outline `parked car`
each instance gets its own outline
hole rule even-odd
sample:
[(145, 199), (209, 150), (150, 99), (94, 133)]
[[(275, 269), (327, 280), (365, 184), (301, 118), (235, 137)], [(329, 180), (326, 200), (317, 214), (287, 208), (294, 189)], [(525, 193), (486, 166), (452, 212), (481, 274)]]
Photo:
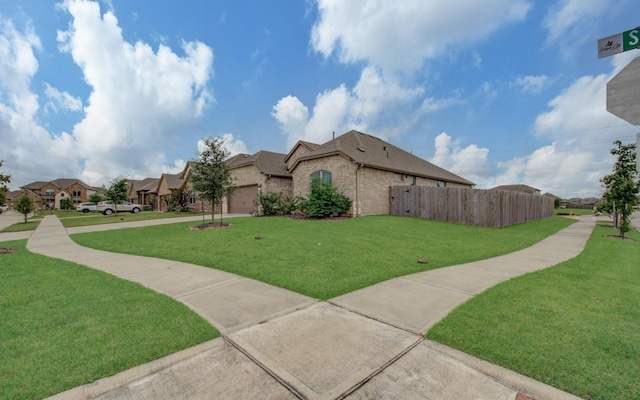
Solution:
[(117, 210), (115, 205), (110, 201), (104, 201), (97, 204), (97, 210), (105, 215), (109, 215), (117, 211), (120, 212), (125, 211), (133, 213), (137, 213), (141, 211), (142, 207), (141, 205), (124, 201), (117, 204)]
[(8, 211), (9, 208), (7, 204), (3, 204), (1, 205), (0, 206), (0, 212), (4, 212)]
[(76, 211), (87, 213), (93, 211), (97, 211), (97, 203), (93, 202), (88, 202), (84, 203), (81, 203), (77, 205), (76, 206)]

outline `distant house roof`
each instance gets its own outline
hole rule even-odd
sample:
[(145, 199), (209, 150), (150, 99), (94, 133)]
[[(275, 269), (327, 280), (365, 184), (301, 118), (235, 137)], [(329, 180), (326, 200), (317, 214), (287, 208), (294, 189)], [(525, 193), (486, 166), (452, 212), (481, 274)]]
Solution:
[(145, 178), (135, 185), (135, 188), (136, 192), (144, 191), (145, 192), (156, 192), (159, 181), (159, 178)]
[(339, 154), (346, 156), (355, 162), (373, 168), (422, 177), (474, 186), (474, 183), (451, 172), (446, 170), (373, 136), (353, 130), (321, 145), (316, 145), (305, 142), (305, 144), (313, 150), (308, 153), (301, 155), (289, 169), (293, 170), (302, 161)]
[(516, 184), (512, 185), (503, 185), (497, 186), (491, 189), (492, 190), (499, 190), (512, 191), (530, 194), (539, 194), (540, 190), (536, 188), (523, 184)]
[(182, 174), (168, 174), (164, 173), (166, 174), (162, 174), (161, 179), (165, 180), (169, 189), (178, 189), (183, 186), (183, 181), (181, 178)]
[(252, 155), (244, 154), (239, 154), (227, 160), (227, 163), (230, 169), (233, 169), (253, 164), (257, 167), (259, 171), (266, 175), (285, 177), (291, 177), (291, 175), (288, 171), (285, 161), (286, 154), (267, 151), (260, 151)]
[(46, 181), (36, 181), (20, 187), (21, 189), (38, 190), (50, 182)]
[(60, 178), (52, 181), (50, 181), (62, 189), (66, 189), (73, 185), (73, 184), (77, 183), (84, 187), (86, 189), (91, 189), (91, 186), (78, 179), (70, 178)]
[(38, 181), (30, 183), (21, 187), (21, 189), (38, 190), (44, 186), (50, 183), (56, 186), (61, 189), (66, 189), (76, 183), (80, 184), (82, 186), (87, 189), (94, 189), (85, 183), (78, 179), (72, 178), (59, 178), (51, 181)]
[(547, 192), (542, 195), (545, 197), (550, 197), (554, 199), (558, 199), (562, 200), (562, 198), (551, 193)]

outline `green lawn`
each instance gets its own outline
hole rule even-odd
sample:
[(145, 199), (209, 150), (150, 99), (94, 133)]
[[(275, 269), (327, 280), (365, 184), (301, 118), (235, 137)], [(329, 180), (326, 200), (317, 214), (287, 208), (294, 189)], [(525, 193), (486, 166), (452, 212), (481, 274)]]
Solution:
[(0, 379), (0, 399), (40, 399), (117, 373), (219, 336), (218, 332), (205, 321), (181, 303), (131, 282), (79, 265), (30, 253), (25, 249), (26, 241), (0, 242), (0, 247), (17, 248), (17, 253), (0, 255)]
[[(594, 231), (584, 251), (575, 258), (548, 269), (519, 277), (501, 284), (483, 293), (459, 307), (427, 333), (427, 337), (587, 399), (640, 399), (640, 242), (623, 241), (606, 237), (617, 233), (609, 227), (599, 226)], [(629, 237), (640, 239), (640, 232), (628, 232)]]
[(572, 215), (576, 216), (585, 215), (593, 215), (594, 211), (591, 209), (579, 209), (567, 208), (561, 209), (563, 208), (559, 208), (555, 209), (555, 214), (558, 215)]
[[(184, 213), (162, 212), (141, 212), (137, 214), (126, 212), (105, 216), (97, 212), (84, 213), (68, 210), (53, 210), (53, 212), (47, 211), (39, 211), (36, 217), (29, 217), (27, 225), (23, 222), (17, 223), (2, 230), (0, 232), (16, 232), (32, 230), (36, 229), (42, 217), (49, 215), (56, 215), (61, 221), (66, 228), (73, 227), (116, 223), (138, 221), (169, 218), (176, 218), (194, 216), (198, 216), (202, 214)], [(205, 216), (210, 219), (210, 215)]]
[[(355, 219), (331, 221), (319, 220), (296, 220), (274, 217), (254, 218), (250, 217), (227, 219), (234, 225), (228, 228), (193, 231), (187, 229), (197, 223), (187, 223), (113, 231), (71, 235), (72, 239), (81, 245), (111, 251), (177, 260), (227, 271), (252, 278), (323, 300), (330, 298), (395, 277), (426, 270), (492, 257), (524, 248), (574, 222), (565, 218), (550, 218), (500, 229), (483, 228), (449, 224), (412, 218), (387, 216), (370, 216)], [(428, 264), (416, 263), (419, 258), (427, 258)], [(259, 241), (255, 239), (256, 235), (263, 236)]]

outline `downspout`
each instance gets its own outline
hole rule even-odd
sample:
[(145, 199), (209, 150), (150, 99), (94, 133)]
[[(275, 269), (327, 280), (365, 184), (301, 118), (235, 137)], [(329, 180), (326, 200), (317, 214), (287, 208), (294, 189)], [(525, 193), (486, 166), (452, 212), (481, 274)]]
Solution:
[(359, 193), (359, 178), (358, 180), (359, 174), (359, 169), (363, 167), (363, 163), (358, 164), (357, 165), (355, 177), (355, 183), (356, 187), (355, 194), (355, 215), (356, 217), (360, 216), (360, 212)]

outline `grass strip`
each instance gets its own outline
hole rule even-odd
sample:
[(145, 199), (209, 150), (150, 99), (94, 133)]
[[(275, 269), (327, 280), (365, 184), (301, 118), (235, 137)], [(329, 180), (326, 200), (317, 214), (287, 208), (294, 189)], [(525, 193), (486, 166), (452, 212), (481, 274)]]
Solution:
[(0, 365), (0, 399), (40, 399), (106, 377), (219, 336), (218, 331), (181, 303), (144, 287), (80, 265), (31, 253), (26, 250), (26, 241), (0, 242), (0, 247), (16, 248), (17, 253), (0, 255)]
[[(503, 283), (477, 296), (459, 307), (427, 333), (426, 337), (587, 399), (640, 399), (640, 288), (640, 243), (609, 238), (615, 231), (602, 224), (596, 227), (583, 252), (574, 258), (551, 268), (522, 276)], [(629, 237), (640, 239), (638, 231), (628, 232)]]
[[(194, 216), (198, 216), (201, 214), (185, 213), (161, 212), (142, 212), (135, 214), (124, 212), (107, 216), (94, 212), (88, 213), (66, 210), (54, 210), (53, 212), (45, 211), (40, 211), (36, 217), (29, 216), (27, 223), (21, 222), (12, 225), (0, 231), (1, 232), (16, 232), (27, 231), (36, 229), (42, 217), (50, 214), (55, 215), (60, 219), (65, 228), (84, 226), (120, 223), (170, 218), (177, 218)], [(211, 219), (210, 214), (206, 218)]]
[[(296, 220), (274, 217), (254, 218), (250, 217), (227, 219), (233, 227), (196, 231), (188, 230), (197, 223), (187, 223), (104, 232), (96, 232), (72, 235), (72, 239), (81, 245), (104, 250), (176, 260), (219, 269), (255, 279), (319, 299), (324, 300), (392, 278), (426, 270), (488, 258), (525, 248), (571, 224), (572, 220), (554, 217), (500, 229), (495, 229), (457, 225), (406, 217), (382, 216), (370, 216), (347, 220)], [(428, 259), (428, 264), (417, 263), (420, 258)]]

